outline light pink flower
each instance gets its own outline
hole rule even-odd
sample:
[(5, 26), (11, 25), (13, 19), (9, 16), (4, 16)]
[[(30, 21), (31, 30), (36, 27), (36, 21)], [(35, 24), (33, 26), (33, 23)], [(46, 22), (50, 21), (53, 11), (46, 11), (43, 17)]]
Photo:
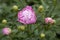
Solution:
[(18, 21), (24, 24), (31, 24), (36, 22), (36, 16), (34, 11), (31, 6), (26, 6), (26, 7), (22, 9), (22, 10), (18, 12)]
[(47, 23), (48, 25), (48, 23), (52, 24), (53, 23), (53, 19), (49, 17), (45, 18), (45, 23)]
[(11, 29), (6, 27), (7, 28), (3, 28), (2, 31), (2, 33), (5, 35), (9, 35), (11, 33)]

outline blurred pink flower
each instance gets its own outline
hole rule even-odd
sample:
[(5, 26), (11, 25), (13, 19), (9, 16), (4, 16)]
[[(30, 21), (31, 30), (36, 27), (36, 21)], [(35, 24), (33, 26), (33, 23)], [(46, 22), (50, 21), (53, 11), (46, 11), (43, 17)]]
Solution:
[(50, 23), (50, 24), (54, 23), (54, 20), (52, 18), (48, 17), (46, 18), (45, 19), (45, 23), (48, 23), (46, 24)]
[(26, 7), (22, 9), (22, 10), (18, 12), (18, 21), (24, 24), (31, 24), (36, 22), (36, 16), (34, 11), (31, 6), (26, 6)]
[(7, 28), (3, 28), (2, 31), (4, 35), (9, 35), (11, 33), (11, 29), (6, 27)]

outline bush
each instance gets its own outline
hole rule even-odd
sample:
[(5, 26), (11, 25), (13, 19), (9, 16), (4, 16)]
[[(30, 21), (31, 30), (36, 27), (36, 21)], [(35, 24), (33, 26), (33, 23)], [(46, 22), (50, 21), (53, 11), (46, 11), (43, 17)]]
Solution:
[[(0, 40), (60, 40), (60, 0), (0, 0)], [(18, 18), (18, 12), (23, 10), (26, 6), (29, 6), (32, 7), (32, 10), (35, 11), (35, 13), (33, 12), (28, 8), (26, 10), (28, 9), (28, 15), (26, 16), (26, 13), (22, 15), (25, 15), (27, 19), (27, 20), (26, 19), (23, 19), (24, 21), (23, 22), (26, 21), (25, 23), (27, 24), (22, 23), (22, 22), (18, 21), (18, 19), (21, 20)], [(28, 15), (30, 15), (29, 13), (34, 13), (34, 14), (30, 14), (33, 15), (33, 16), (31, 16), (31, 19), (29, 20), (29, 16)], [(34, 22), (33, 21), (30, 21), (32, 19), (33, 20), (33, 19), (35, 20)], [(33, 18), (36, 16), (36, 19)], [(26, 23), (28, 21), (28, 23)], [(5, 27), (6, 29), (4, 29)], [(22, 12), (23, 13), (24, 11)], [(29, 22), (30, 21), (30, 23)], [(34, 17), (33, 16), (34, 16)], [(37, 19), (37, 20), (36, 19)], [(29, 20), (29, 21), (28, 21)], [(36, 21), (36, 22), (35, 22)]]

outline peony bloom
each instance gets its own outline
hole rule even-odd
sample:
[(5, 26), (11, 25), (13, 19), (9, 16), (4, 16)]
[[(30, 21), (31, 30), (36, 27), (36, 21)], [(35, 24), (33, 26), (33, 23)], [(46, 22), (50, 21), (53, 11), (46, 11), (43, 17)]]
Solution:
[(18, 12), (18, 21), (24, 24), (31, 24), (36, 22), (36, 16), (34, 11), (31, 6), (26, 6), (26, 7), (22, 9), (22, 10)]
[(2, 33), (5, 35), (9, 35), (11, 33), (11, 29), (6, 27), (7, 28), (3, 28), (2, 31)]
[(46, 18), (45, 19), (45, 23), (47, 23), (48, 25), (48, 23), (52, 24), (56, 21), (52, 19), (53, 18), (48, 17)]

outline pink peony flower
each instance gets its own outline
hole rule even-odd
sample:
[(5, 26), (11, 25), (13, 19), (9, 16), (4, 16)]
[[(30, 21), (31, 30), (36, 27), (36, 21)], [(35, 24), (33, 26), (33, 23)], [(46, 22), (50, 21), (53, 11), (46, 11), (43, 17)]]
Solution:
[(5, 35), (9, 35), (11, 33), (11, 29), (6, 27), (7, 28), (3, 28), (2, 31), (2, 33)]
[(18, 12), (18, 21), (24, 24), (31, 24), (36, 22), (36, 16), (34, 11), (31, 6), (26, 6), (26, 7), (22, 9), (22, 10)]
[(45, 18), (45, 23), (47, 23), (48, 25), (48, 23), (52, 24), (53, 23), (53, 19), (49, 17)]

